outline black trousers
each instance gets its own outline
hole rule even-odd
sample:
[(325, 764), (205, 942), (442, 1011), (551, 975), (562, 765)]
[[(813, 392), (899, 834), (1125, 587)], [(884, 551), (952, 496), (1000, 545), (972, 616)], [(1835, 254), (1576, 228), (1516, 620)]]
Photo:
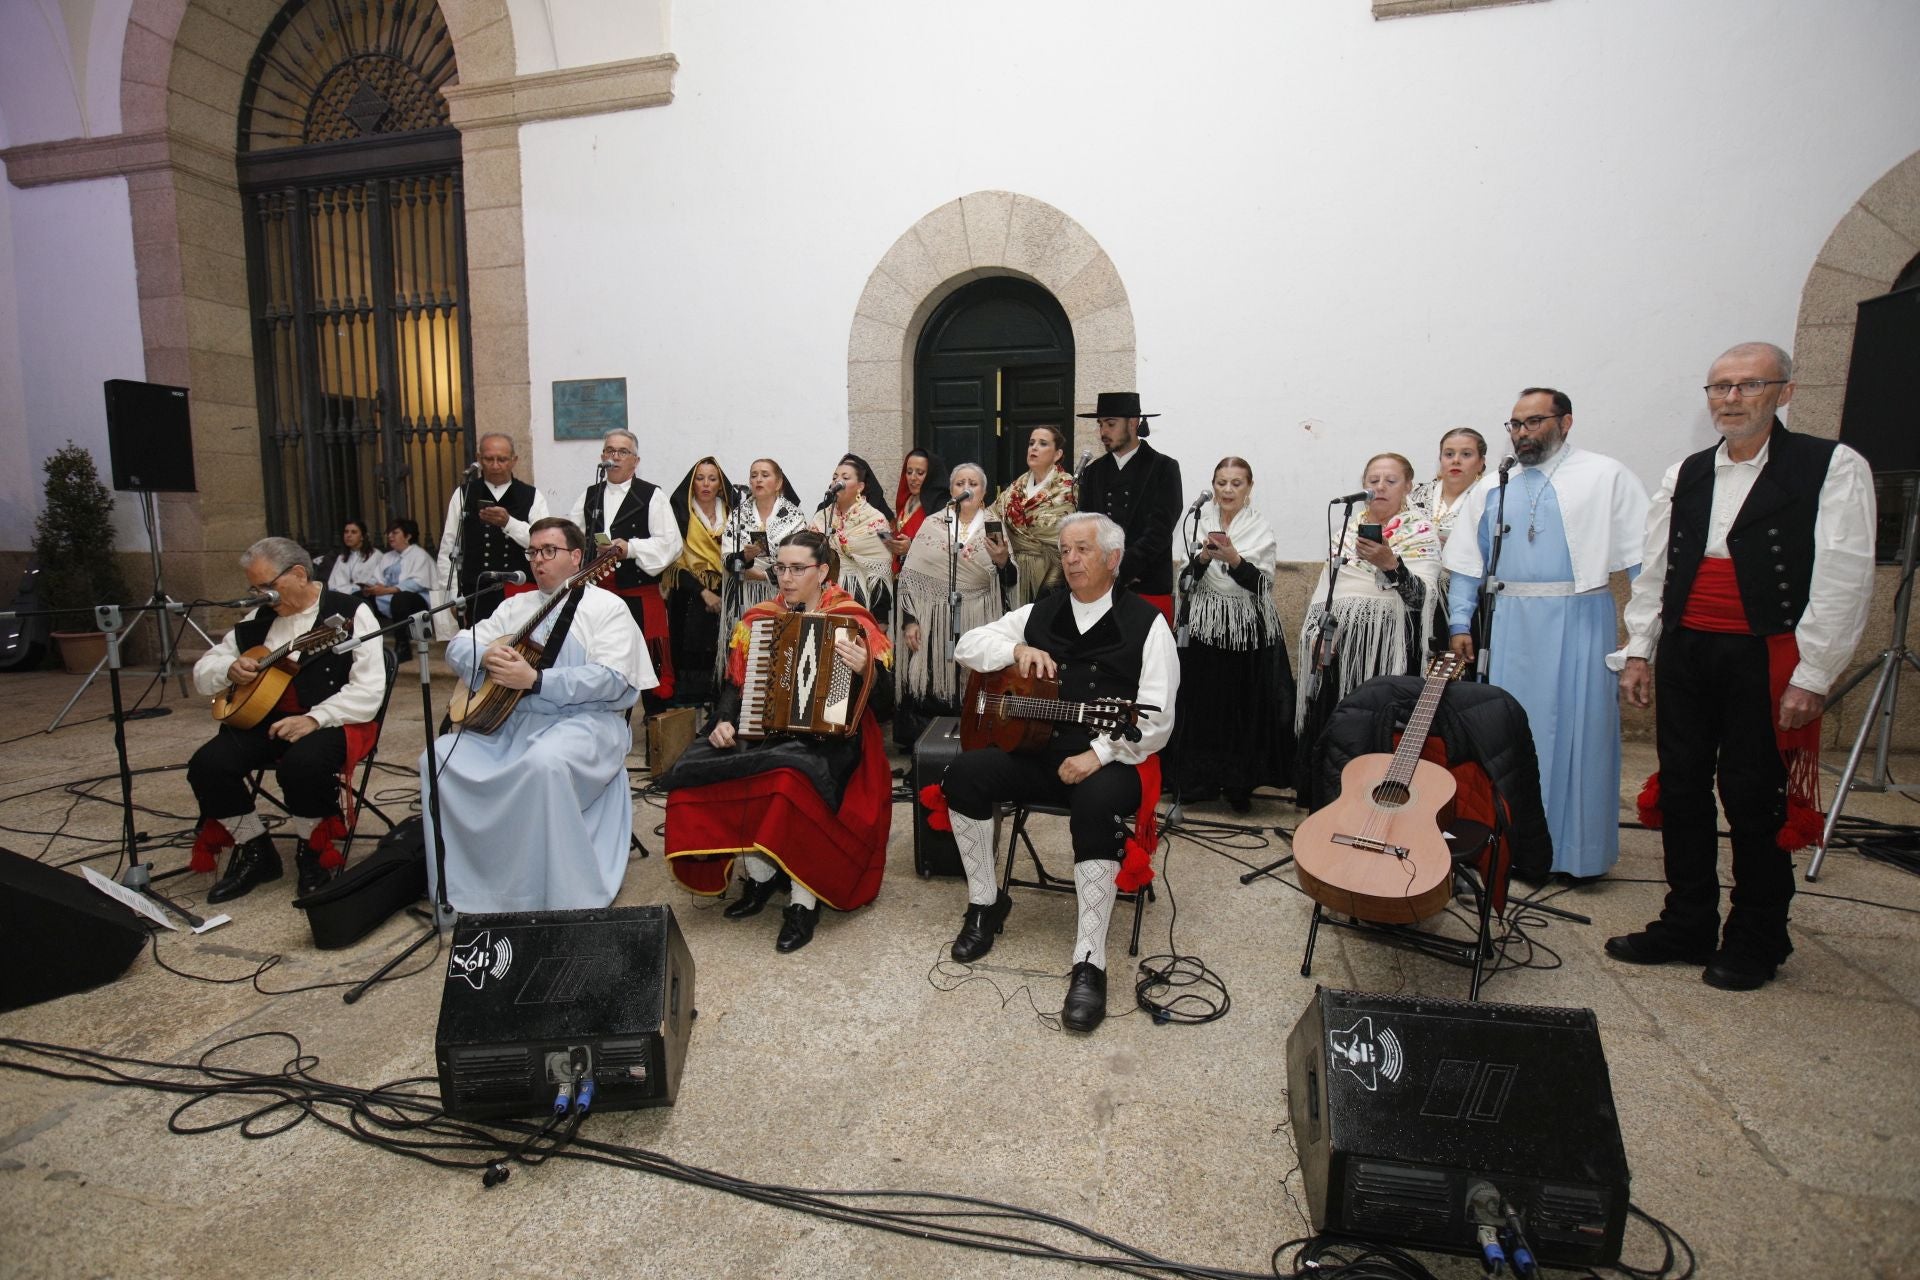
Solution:
[(1722, 946), (1741, 959), (1777, 965), (1792, 950), (1787, 936), (1788, 907), (1794, 892), (1792, 857), (1775, 842), (1787, 814), (1787, 771), (1776, 742), (1768, 685), (1767, 643), (1763, 637), (1705, 632), (1676, 627), (1663, 633), (1656, 655), (1656, 717), (1665, 873), (1669, 888), (1661, 918), (1662, 928), (1689, 945), (1712, 946), (1720, 937), (1717, 818), (1714, 800), (1715, 779), (1731, 833), (1733, 886)]
[(1075, 862), (1097, 859), (1121, 861), (1127, 832), (1122, 821), (1137, 811), (1141, 797), (1136, 767), (1115, 762), (1105, 765), (1084, 781), (1071, 787), (1060, 780), (1057, 771), (1066, 754), (1012, 755), (994, 746), (962, 753), (947, 769), (943, 787), (951, 811), (977, 819), (990, 819), (996, 802), (1036, 802), (1068, 806)]
[[(426, 612), (431, 606), (421, 594), (411, 591), (400, 591), (391, 596), (391, 619), (379, 619), (382, 626), (406, 621), (416, 614)], [(403, 629), (393, 633), (397, 652), (407, 654), (411, 652), (411, 630)]]
[(336, 727), (319, 729), (292, 743), (269, 737), (264, 724), (245, 731), (224, 726), (194, 753), (188, 767), (188, 779), (203, 818), (223, 818), (245, 814), (255, 808), (246, 782), (253, 772), (269, 765), (275, 766), (277, 783), (289, 813), (302, 818), (324, 818), (338, 813), (338, 774), (348, 757), (344, 730)]

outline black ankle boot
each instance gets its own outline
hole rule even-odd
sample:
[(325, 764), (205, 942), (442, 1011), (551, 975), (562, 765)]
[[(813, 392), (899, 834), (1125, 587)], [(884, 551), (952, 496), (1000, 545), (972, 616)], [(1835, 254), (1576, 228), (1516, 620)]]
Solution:
[(820, 915), (820, 906), (806, 907), (791, 903), (783, 912), (783, 924), (776, 941), (776, 951), (788, 954), (805, 946), (812, 940)]
[(325, 886), (335, 877), (336, 872), (321, 865), (319, 853), (309, 848), (303, 841), (296, 853), (296, 862), (298, 893), (303, 897)]
[(951, 945), (950, 954), (954, 960), (963, 963), (970, 963), (986, 955), (992, 948), (996, 935), (1003, 931), (1005, 921), (1011, 909), (1010, 896), (1002, 889), (992, 905), (969, 904), (961, 929)]
[(1104, 1019), (1106, 1012), (1106, 972), (1089, 961), (1081, 961), (1074, 966), (1069, 977), (1069, 984), (1061, 1014), (1062, 1024), (1066, 1029), (1078, 1032), (1093, 1032)]
[(230, 859), (226, 874), (216, 882), (207, 895), (207, 903), (219, 903), (243, 896), (258, 885), (279, 879), (283, 873), (283, 865), (269, 835), (262, 833), (236, 848)]
[(723, 910), (723, 917), (730, 919), (743, 919), (759, 914), (774, 893), (791, 890), (791, 878), (783, 871), (764, 881), (757, 881), (747, 878), (738, 899)]

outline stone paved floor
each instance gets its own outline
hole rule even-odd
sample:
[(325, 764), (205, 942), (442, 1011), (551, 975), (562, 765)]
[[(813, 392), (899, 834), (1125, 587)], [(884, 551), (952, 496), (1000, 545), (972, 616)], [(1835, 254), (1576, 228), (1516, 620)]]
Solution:
[[(1135, 1012), (1082, 1039), (1047, 1028), (1032, 1009), (1058, 1009), (1071, 930), (1069, 902), (1023, 895), (980, 980), (942, 991), (929, 978), (963, 910), (958, 884), (916, 878), (904, 809), (897, 810), (886, 888), (871, 909), (825, 919), (813, 945), (790, 957), (772, 951), (777, 915), (735, 924), (671, 885), (658, 857), (633, 862), (620, 901), (671, 903), (697, 959), (698, 1022), (677, 1107), (594, 1117), (589, 1133), (746, 1176), (812, 1186), (934, 1188), (1002, 1199), (1068, 1216), (1171, 1258), (1254, 1271), (1301, 1226), (1286, 1113), (1283, 1043), (1317, 982), (1359, 989), (1461, 997), (1463, 972), (1346, 935), (1324, 937), (1312, 980), (1297, 973), (1308, 902), (1279, 880), (1240, 886), (1238, 865), (1183, 839), (1162, 882), (1178, 899), (1177, 943), (1220, 973), (1233, 993), (1230, 1016), (1204, 1027), (1158, 1026)], [(1920, 880), (1842, 852), (1794, 909), (1797, 952), (1779, 980), (1757, 994), (1718, 993), (1687, 969), (1634, 970), (1603, 958), (1601, 941), (1647, 920), (1659, 903), (1656, 838), (1630, 830), (1614, 877), (1559, 900), (1595, 917), (1591, 928), (1556, 922), (1534, 935), (1561, 963), (1496, 975), (1488, 999), (1594, 1008), (1601, 1024), (1637, 1201), (1690, 1239), (1706, 1277), (1919, 1274), (1920, 1218)], [(520, 1171), (500, 1189), (382, 1153), (309, 1123), (269, 1140), (168, 1134), (169, 1098), (0, 1072), (0, 1271), (13, 1276), (134, 1275), (1066, 1275), (1078, 1267), (984, 1256), (811, 1218), (637, 1173), (571, 1163)], [(0, 1034), (185, 1062), (232, 1036), (294, 1032), (325, 1079), (365, 1086), (432, 1071), (439, 965), (343, 1006), (335, 991), (263, 996), (245, 982), (210, 986), (167, 973), (145, 955), (115, 984), (0, 1016)], [(0, 677), (0, 845), (57, 862), (100, 851), (119, 826), (116, 806), (70, 795), (63, 785), (114, 770), (103, 687), (86, 693), (67, 728), (39, 734), (77, 680), (40, 672)], [(272, 990), (365, 974), (407, 940), (414, 926), (396, 919), (348, 951), (313, 950), (288, 877), (232, 905), (233, 924), (201, 937), (164, 936), (158, 951), (173, 966), (211, 976), (247, 975), (269, 954), (285, 958), (262, 982)], [(128, 726), (142, 831), (176, 832), (192, 808), (180, 767), (210, 727), (199, 705), (172, 697), (173, 715)], [(382, 757), (407, 767), (421, 746), (417, 678), (407, 669)], [(1920, 806), (1896, 797), (1856, 797), (1852, 811), (1920, 820)], [(1171, 914), (1166, 896), (1147, 911), (1146, 951), (1165, 951)], [(1293, 825), (1293, 809), (1267, 799), (1249, 820)], [(1650, 748), (1629, 744), (1625, 777), (1636, 781), (1650, 768)], [(411, 779), (395, 771), (376, 783), (405, 809)], [(1651, 1238), (1635, 1229), (1628, 1259), (1649, 1266)], [(1467, 1261), (1431, 1258), (1441, 1275), (1478, 1275)], [(1113, 970), (1125, 973), (1124, 939), (1116, 922)], [(197, 900), (204, 876), (169, 882)]]

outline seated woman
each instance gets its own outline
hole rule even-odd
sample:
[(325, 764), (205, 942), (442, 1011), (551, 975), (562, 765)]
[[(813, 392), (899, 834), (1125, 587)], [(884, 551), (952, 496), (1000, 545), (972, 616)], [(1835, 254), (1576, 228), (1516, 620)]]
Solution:
[(895, 533), (887, 542), (894, 556), (893, 571), (898, 576), (913, 539), (929, 515), (944, 508), (947, 501), (949, 480), (943, 460), (925, 450), (917, 447), (907, 454), (903, 462), (894, 504), (896, 521)]
[(1363, 486), (1371, 498), (1348, 522), (1334, 556), (1330, 605), (1328, 571), (1322, 571), (1300, 637), (1306, 695), (1299, 698), (1294, 723), (1300, 754), (1294, 774), (1300, 804), (1317, 808), (1310, 767), (1312, 748), (1333, 707), (1352, 690), (1377, 675), (1420, 674), (1438, 619), (1439, 539), (1426, 515), (1408, 505), (1415, 470), (1404, 456), (1388, 453), (1370, 459), (1363, 472)]
[(838, 583), (852, 598), (881, 620), (892, 617), (893, 556), (888, 540), (893, 534), (893, 517), (870, 466), (857, 455), (846, 454), (835, 467), (829, 499), (809, 521), (809, 527), (826, 534), (840, 561)]
[(857, 733), (848, 737), (774, 735), (752, 743), (736, 737), (751, 624), (791, 611), (836, 614), (856, 621), (861, 638), (835, 637), (836, 660), (855, 671), (855, 681), (879, 680), (874, 692), (884, 691), (891, 652), (885, 629), (830, 578), (836, 565), (825, 535), (809, 530), (789, 535), (776, 550), (773, 566), (781, 595), (750, 608), (730, 637), (727, 678), (704, 740), (697, 739), (660, 781), (668, 790), (666, 841), (669, 871), (692, 892), (716, 896), (725, 891), (735, 857), (743, 860), (748, 878), (740, 897), (722, 913), (731, 920), (752, 917), (781, 888), (791, 892), (775, 948), (784, 954), (805, 946), (814, 935), (820, 903), (850, 911), (874, 899), (882, 878), (890, 829), (892, 780), (874, 711), (865, 710)]
[[(361, 589), (381, 615), (380, 623), (401, 622), (430, 608), (426, 597), (431, 592), (435, 571), (433, 558), (419, 545), (419, 526), (413, 519), (402, 517), (391, 522), (387, 530), (388, 552), (380, 559), (370, 580)], [(396, 660), (404, 663), (413, 656), (410, 632), (405, 629), (393, 632)]]
[(716, 690), (725, 679), (726, 640), (745, 611), (777, 594), (771, 570), (772, 550), (788, 535), (806, 528), (807, 518), (798, 496), (779, 464), (769, 457), (753, 460), (748, 473), (748, 497), (732, 510), (721, 537), (724, 575), (713, 686)]
[(989, 537), (986, 528), (992, 513), (983, 503), (987, 480), (981, 467), (968, 462), (953, 469), (949, 480), (951, 499), (946, 511), (920, 526), (896, 586), (899, 605), (899, 640), (905, 651), (896, 666), (896, 703), (892, 734), (897, 745), (910, 751), (930, 720), (957, 712), (961, 690), (953, 657), (956, 629), (949, 598), (949, 579), (960, 598), (957, 629), (959, 634), (999, 619), (1005, 611), (1003, 588), (1015, 580), (1010, 546), (1003, 535)]
[(346, 595), (357, 595), (365, 584), (377, 581), (376, 572), (382, 554), (375, 551), (366, 525), (356, 517), (344, 521), (342, 532), (342, 548), (333, 558), (326, 582), (327, 589)]
[(1166, 753), (1169, 787), (1183, 801), (1207, 799), (1222, 791), (1236, 812), (1247, 812), (1254, 788), (1288, 786), (1295, 749), (1292, 727), (1295, 698), (1284, 633), (1273, 602), (1273, 577), (1277, 560), (1277, 537), (1266, 519), (1249, 505), (1253, 484), (1249, 463), (1236, 456), (1219, 461), (1212, 477), (1213, 498), (1200, 511), (1201, 544), (1181, 582), (1188, 641), (1180, 651), (1181, 682), (1174, 734)]
[(716, 460), (708, 455), (695, 463), (669, 500), (682, 537), (682, 553), (663, 576), (674, 668), (677, 674), (673, 703), (682, 706), (703, 706), (712, 699), (719, 644), (723, 580), (723, 555), (720, 542), (733, 504), (733, 490)]
[(1009, 483), (996, 504), (996, 511), (1006, 526), (1019, 576), (1011, 605), (1016, 608), (1030, 603), (1064, 584), (1058, 541), (1059, 522), (1077, 511), (1075, 482), (1059, 463), (1069, 448), (1062, 428), (1049, 424), (1032, 428), (1025, 453), (1029, 471)]

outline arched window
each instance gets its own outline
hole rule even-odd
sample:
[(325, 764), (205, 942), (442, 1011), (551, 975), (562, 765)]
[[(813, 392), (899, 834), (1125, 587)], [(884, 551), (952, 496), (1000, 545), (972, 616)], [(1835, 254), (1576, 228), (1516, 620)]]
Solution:
[(244, 81), (238, 127), (239, 177), (244, 203), (263, 467), (269, 528), (316, 547), (336, 545), (343, 520), (361, 518), (377, 531), (398, 515), (417, 519), (431, 547), (453, 487), (472, 452), (472, 391), (459, 136), (449, 125), (444, 89), (458, 80), (452, 42), (438, 8), (429, 0), (380, 5), (288, 0), (264, 35)]

